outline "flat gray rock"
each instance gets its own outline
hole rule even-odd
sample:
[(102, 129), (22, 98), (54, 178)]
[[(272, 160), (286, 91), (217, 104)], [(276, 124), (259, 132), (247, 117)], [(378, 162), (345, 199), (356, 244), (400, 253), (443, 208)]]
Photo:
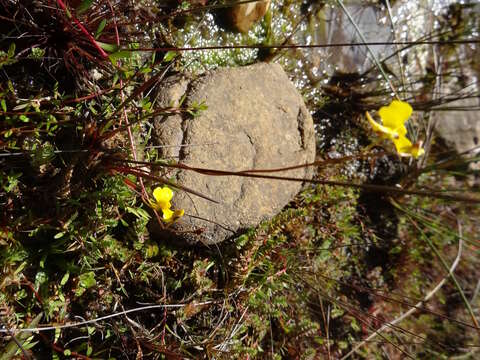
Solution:
[(465, 108), (465, 111), (460, 110), (456, 111), (455, 110), (439, 112), (436, 113), (436, 126), (439, 133), (448, 143), (452, 145), (458, 153), (464, 153), (477, 147), (480, 142), (480, 113), (477, 111), (468, 111), (468, 109), (477, 108), (480, 106), (478, 99), (462, 99), (448, 104), (453, 107)]
[[(233, 171), (256, 169), (270, 169), (302, 164), (315, 161), (315, 140), (313, 122), (302, 98), (279, 65), (261, 63), (245, 67), (212, 71), (191, 82), (187, 77), (177, 76), (167, 79), (165, 88), (161, 92), (160, 106), (178, 106), (181, 98), (185, 96), (184, 108), (204, 103), (209, 107), (194, 118), (188, 114), (158, 117), (154, 123), (154, 140), (159, 145), (167, 146), (160, 149), (161, 156), (166, 159), (172, 158), (187, 166)], [(185, 216), (165, 230), (152, 223), (151, 231), (154, 235), (173, 238), (191, 243), (201, 242), (207, 244), (218, 243), (277, 214), (301, 189), (303, 183), (241, 177), (204, 175), (191, 171), (182, 170), (167, 172), (163, 175), (186, 187), (194, 190), (216, 200), (218, 204), (185, 192), (177, 191), (172, 202), (174, 209), (185, 209)], [(306, 179), (310, 179), (313, 174), (311, 168), (301, 168), (273, 174)]]

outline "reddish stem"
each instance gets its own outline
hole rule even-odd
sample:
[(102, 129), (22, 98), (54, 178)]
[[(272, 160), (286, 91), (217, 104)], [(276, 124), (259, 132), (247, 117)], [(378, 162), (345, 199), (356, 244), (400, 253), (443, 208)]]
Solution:
[[(71, 99), (68, 99), (62, 102), (62, 105), (72, 103), (76, 103), (91, 99), (97, 97), (110, 91), (116, 88), (114, 87), (109, 87), (111, 88), (101, 90), (95, 93), (90, 94), (85, 96)], [(36, 112), (31, 112), (34, 113)]]
[(57, 0), (58, 5), (65, 11), (68, 17), (71, 17), (80, 29), (83, 34), (87, 37), (92, 44), (99, 52), (104, 59), (108, 58), (108, 54), (99, 46), (94, 38), (81, 23), (77, 18), (70, 13), (65, 4), (62, 0)]
[(20, 283), (26, 285), (32, 292), (39, 303), (43, 306), (44, 304), (43, 300), (39, 293), (35, 290), (34, 284), (25, 277), (24, 276), (24, 280)]
[[(52, 343), (44, 333), (39, 332), (40, 337), (41, 337), (43, 342), (49, 346), (56, 352), (63, 355), (65, 351), (65, 349), (56, 343)], [(87, 360), (91, 360), (91, 358), (87, 356), (78, 353), (74, 351), (70, 351), (70, 356), (73, 358)]]
[[(133, 157), (135, 161), (137, 160), (136, 147), (131, 128), (126, 111), (125, 106), (122, 110), (124, 120), (127, 126), (127, 131), (129, 139)], [(116, 39), (116, 43), (119, 48), (120, 46), (120, 41), (116, 19), (115, 13), (111, 2), (107, 0), (109, 6), (112, 13), (113, 20), (115, 31)], [(142, 177), (139, 177), (139, 181), (141, 188), (142, 192), (142, 196), (144, 199), (148, 199), (148, 195), (144, 185)], [(123, 81), (120, 77), (120, 90), (121, 100), (123, 104), (124, 102)], [(117, 61), (117, 64), (121, 65), (121, 61)]]

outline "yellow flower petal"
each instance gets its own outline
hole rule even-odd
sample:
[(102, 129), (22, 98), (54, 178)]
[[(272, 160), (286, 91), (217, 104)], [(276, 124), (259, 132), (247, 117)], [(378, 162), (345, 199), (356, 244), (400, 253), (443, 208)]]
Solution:
[(163, 220), (167, 222), (171, 221), (172, 218), (175, 212), (167, 208), (166, 209), (162, 209), (163, 216)]
[(397, 100), (393, 100), (388, 106), (381, 107), (378, 112), (379, 115), (382, 120), (382, 124), (386, 127), (396, 131), (400, 136), (406, 135), (407, 131), (405, 127), (405, 123), (411, 115), (413, 110), (411, 106), (407, 103), (402, 101)]
[(380, 124), (374, 120), (368, 112), (366, 112), (366, 116), (373, 130), (378, 134), (384, 138), (391, 139), (397, 138), (399, 137), (399, 133), (390, 128), (387, 127)]
[(415, 158), (417, 158), (425, 153), (424, 149), (422, 148), (421, 148), (420, 144), (412, 144), (410, 140), (403, 136), (402, 136), (397, 139), (393, 139), (396, 149), (399, 155), (407, 157), (408, 156), (412, 156)]
[(172, 211), (170, 209), (161, 210), (163, 211), (163, 220), (168, 223), (176, 220), (184, 215), (184, 211), (183, 209)]
[(161, 188), (159, 187), (155, 188), (153, 192), (153, 196), (155, 199), (157, 203), (158, 208), (162, 209), (162, 210), (171, 208), (170, 200), (171, 200), (173, 196), (173, 192), (169, 187), (165, 186)]
[(410, 151), (413, 145), (410, 141), (410, 140), (403, 136), (401, 136), (398, 138), (393, 140), (395, 146), (398, 154), (401, 156), (410, 156)]

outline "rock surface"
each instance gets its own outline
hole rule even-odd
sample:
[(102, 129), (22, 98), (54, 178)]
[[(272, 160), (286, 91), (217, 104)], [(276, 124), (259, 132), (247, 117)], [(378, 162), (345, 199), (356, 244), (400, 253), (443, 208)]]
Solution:
[[(441, 0), (432, 0), (426, 8), (421, 1), (400, 0), (390, 2), (396, 31), (396, 39), (392, 31), (392, 25), (388, 16), (388, 12), (383, 2), (345, 2), (345, 7), (360, 30), (367, 43), (378, 43), (369, 47), (380, 61), (387, 59), (387, 70), (391, 70), (399, 77), (401, 72), (415, 74), (425, 69), (426, 61), (426, 50), (420, 46), (410, 48), (400, 54), (404, 60), (403, 69), (399, 69), (394, 42), (421, 38), (427, 32), (434, 29), (435, 16), (431, 6), (436, 3), (435, 8), (439, 8)], [(314, 44), (358, 44), (350, 46), (335, 46), (310, 50), (305, 60), (312, 66), (312, 72), (308, 75), (314, 79), (323, 80), (325, 74), (332, 75), (336, 73), (345, 74), (363, 74), (371, 69), (376, 67), (369, 52), (363, 44), (362, 38), (346, 14), (338, 4), (327, 2), (311, 2), (311, 8), (316, 14), (305, 31), (298, 30), (293, 38), (295, 43), (304, 43), (310, 41)]]
[[(174, 115), (155, 118), (154, 137), (158, 145), (168, 146), (160, 149), (161, 157), (173, 158), (189, 166), (232, 171), (276, 168), (313, 162), (315, 155), (315, 140), (313, 122), (302, 98), (279, 65), (262, 63), (245, 67), (212, 71), (193, 81), (185, 77), (177, 76), (167, 80), (165, 89), (160, 91), (161, 97), (160, 106), (178, 106), (181, 98), (186, 96), (183, 106), (187, 108), (204, 102), (208, 107), (198, 117)], [(151, 232), (164, 238), (170, 237), (190, 243), (201, 242), (207, 244), (220, 242), (278, 213), (301, 190), (302, 182), (294, 182), (248, 178), (244, 177), (203, 175), (191, 171), (182, 170), (166, 172), (164, 176), (216, 200), (218, 204), (185, 192), (177, 192), (172, 203), (174, 208), (184, 208), (186, 216), (166, 229), (152, 224)], [(311, 168), (299, 168), (274, 174), (300, 178), (311, 178), (313, 174)]]
[[(466, 158), (472, 158), (480, 154), (480, 104), (480, 99), (477, 97), (480, 92), (480, 61), (467, 62), (461, 68), (461, 76), (455, 77), (444, 77), (441, 82), (441, 88), (440, 93), (445, 95), (445, 99), (450, 100), (443, 106), (451, 109), (447, 111), (434, 111), (435, 127), (438, 135), (459, 154), (461, 154)], [(455, 48), (455, 52), (446, 52), (441, 55), (445, 62), (455, 63), (459, 59), (480, 59), (480, 47), (475, 47), (470, 44), (462, 44)], [(469, 162), (469, 168), (476, 170), (480, 170), (480, 161)], [(480, 5), (475, 6), (473, 11), (480, 12)], [(474, 183), (478, 184), (480, 180), (477, 175)]]
[(268, 9), (270, 4), (270, 0), (264, 0), (266, 1), (261, 1), (239, 4), (238, 4), (227, 10), (227, 16), (231, 27), (236, 31), (246, 33), (252, 26), (264, 16)]
[[(480, 107), (480, 101), (475, 98), (467, 98), (453, 102), (448, 106), (455, 107), (466, 110), (460, 110), (440, 111), (435, 113), (436, 123), (436, 129), (439, 135), (461, 155), (467, 153), (467, 157), (480, 153), (478, 147), (480, 143), (480, 111), (468, 111)], [(478, 161), (474, 167), (478, 170), (480, 164)], [(472, 152), (468, 154), (469, 150)]]

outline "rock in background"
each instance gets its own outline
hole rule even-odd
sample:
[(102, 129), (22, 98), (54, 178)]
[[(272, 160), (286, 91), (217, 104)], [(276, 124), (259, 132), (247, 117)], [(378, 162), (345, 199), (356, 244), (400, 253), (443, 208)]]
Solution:
[(270, 4), (270, 0), (260, 1), (241, 4), (238, 4), (228, 9), (226, 13), (228, 22), (230, 26), (233, 30), (245, 33), (258, 21), (264, 16), (268, 9)]
[[(208, 107), (197, 117), (176, 115), (156, 118), (154, 125), (156, 143), (168, 146), (160, 149), (161, 156), (167, 159), (172, 157), (189, 166), (233, 171), (276, 168), (313, 162), (315, 155), (315, 143), (313, 122), (302, 98), (279, 65), (262, 63), (245, 67), (212, 71), (191, 82), (187, 77), (177, 76), (166, 80), (165, 88), (161, 90), (161, 106), (179, 105), (180, 98), (187, 96), (183, 107), (191, 107), (204, 102)], [(184, 192), (176, 192), (173, 203), (173, 208), (183, 208), (186, 214), (182, 219), (165, 230), (152, 223), (152, 232), (162, 237), (170, 237), (190, 243), (202, 242), (208, 244), (220, 242), (236, 234), (243, 229), (254, 226), (278, 213), (301, 189), (302, 183), (241, 177), (201, 175), (192, 171), (181, 170), (163, 175), (174, 178), (177, 183), (197, 191), (218, 201), (218, 204)], [(311, 168), (301, 168), (274, 174), (300, 178), (311, 178), (313, 174)]]
[[(434, 111), (435, 128), (438, 135), (453, 149), (459, 154), (463, 155), (466, 159), (470, 159), (480, 154), (480, 100), (478, 96), (480, 92), (480, 47), (475, 44), (459, 44), (456, 48), (442, 48), (439, 53), (444, 64), (450, 64), (449, 69), (454, 75), (444, 76), (440, 84), (440, 92), (444, 101), (449, 100), (443, 107), (450, 108), (445, 111)], [(475, 4), (472, 9), (457, 7), (451, 8), (450, 22), (462, 27), (480, 27), (480, 21), (478, 17), (470, 19), (467, 15), (469, 10), (480, 14), (480, 4)], [(480, 170), (480, 160), (469, 164), (470, 169)], [(478, 176), (473, 183), (479, 184)], [(444, 73), (447, 71), (441, 68)]]
[[(478, 154), (480, 151), (478, 147), (480, 143), (480, 111), (476, 110), (470, 111), (472, 109), (478, 109), (480, 106), (480, 100), (473, 98), (457, 100), (448, 105), (451, 107), (458, 107), (459, 110), (442, 111), (436, 112), (436, 129), (439, 135), (460, 154), (471, 152), (470, 156), (473, 154)], [(480, 168), (478, 162), (474, 168)]]

